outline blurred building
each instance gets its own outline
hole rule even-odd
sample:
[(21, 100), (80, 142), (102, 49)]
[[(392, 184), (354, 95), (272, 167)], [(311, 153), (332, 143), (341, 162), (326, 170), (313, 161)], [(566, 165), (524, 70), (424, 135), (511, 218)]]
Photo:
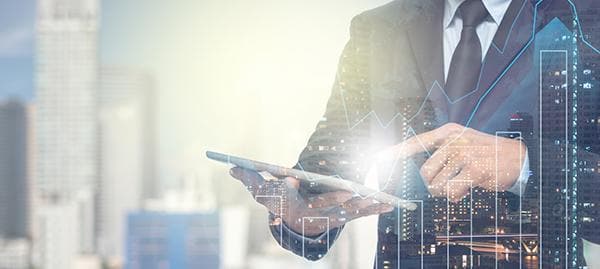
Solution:
[(155, 196), (156, 187), (156, 170), (155, 151), (156, 143), (155, 116), (156, 112), (153, 78), (146, 73), (133, 69), (117, 67), (102, 67), (100, 77), (99, 103), (100, 159), (100, 174), (98, 202), (98, 218), (97, 222), (98, 234), (98, 252), (111, 264), (122, 264), (123, 247), (122, 243), (125, 239), (124, 225), (128, 212), (140, 209), (144, 198), (151, 198)]
[(136, 157), (140, 161), (136, 165), (140, 171), (141, 185), (141, 194), (143, 199), (157, 198), (160, 194), (158, 188), (156, 146), (157, 148), (157, 124), (158, 106), (155, 79), (150, 73), (133, 68), (114, 66), (102, 66), (100, 73), (99, 108), (101, 123), (101, 144), (106, 145), (103, 139), (104, 135), (103, 129), (110, 128), (111, 122), (111, 117), (118, 116), (117, 121), (127, 117), (135, 124), (128, 129), (123, 130), (123, 134), (134, 136), (139, 140), (136, 144), (141, 148), (137, 149), (141, 155)]
[(25, 105), (17, 101), (0, 101), (0, 238), (25, 238), (29, 236), (29, 191), (27, 159), (28, 147), (28, 122), (27, 109)]
[(98, 166), (97, 96), (99, 5), (98, 0), (37, 0), (35, 67), (36, 102), (35, 142), (36, 149), (34, 158), (35, 174), (34, 184), (36, 196), (35, 243), (36, 256), (42, 261), (40, 268), (74, 268), (73, 261), (75, 255), (94, 253), (95, 208), (94, 201), (96, 193)]
[(30, 244), (28, 240), (24, 239), (17, 239), (15, 240), (7, 240), (9, 241), (0, 240), (0, 269), (30, 269)]
[(96, 118), (98, 61), (97, 60), (98, 4), (96, 0), (38, 0), (36, 64), (36, 78), (37, 130), (37, 173), (36, 185), (42, 196), (56, 195), (67, 198), (82, 188), (90, 188), (96, 183), (97, 175), (97, 129)]
[(39, 264), (41, 268), (74, 268), (74, 263), (77, 258), (79, 251), (80, 234), (78, 222), (72, 221), (78, 217), (77, 203), (62, 203), (53, 203), (36, 209), (37, 223), (36, 231), (38, 235), (35, 239), (35, 263)]
[(191, 212), (187, 213), (142, 211), (130, 214), (127, 219), (127, 231), (126, 251), (127, 259), (126, 268), (131, 269), (174, 268), (219, 268), (220, 258), (220, 234), (219, 217), (218, 213), (210, 214), (204, 214)]

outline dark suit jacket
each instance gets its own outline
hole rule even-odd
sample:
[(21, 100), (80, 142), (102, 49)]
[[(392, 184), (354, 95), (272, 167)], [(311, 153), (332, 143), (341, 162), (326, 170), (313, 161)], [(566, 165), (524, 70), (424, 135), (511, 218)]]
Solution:
[[(590, 10), (600, 11), (598, 4), (565, 0), (513, 0), (484, 59), (481, 78), (477, 89), (457, 100), (451, 100), (444, 92), (442, 37), (443, 0), (396, 0), (384, 6), (364, 12), (353, 19), (350, 30), (351, 37), (342, 54), (337, 75), (325, 114), (300, 157), (297, 167), (322, 174), (339, 175), (348, 180), (362, 180), (367, 169), (360, 160), (370, 152), (400, 142), (407, 136), (436, 128), (448, 122), (448, 110), (459, 110), (459, 123), (490, 134), (505, 136), (520, 136), (528, 146), (531, 175), (523, 196), (501, 194), (499, 199), (507, 204), (507, 210), (495, 205), (496, 210), (519, 216), (521, 225), (512, 225), (513, 233), (537, 234), (532, 239), (541, 251), (544, 264), (566, 267), (567, 263), (581, 264), (580, 237), (599, 242), (600, 235), (595, 229), (600, 223), (599, 141), (600, 119), (598, 85), (594, 84), (598, 69), (598, 50), (593, 45), (600, 22)], [(421, 246), (435, 244), (438, 248), (437, 255), (425, 252), (425, 268), (444, 267), (470, 251), (457, 247), (449, 248), (436, 236), (462, 233), (433, 223), (440, 213), (433, 205), (447, 203), (429, 195), (418, 174), (418, 168), (423, 158), (416, 159), (400, 167), (379, 167), (385, 178), (393, 178), (392, 183), (382, 180), (382, 190), (410, 199), (423, 201), (423, 217), (399, 211), (380, 216), (377, 261), (378, 268), (396, 268), (400, 262), (403, 268), (420, 267)], [(275, 237), (283, 247), (312, 260), (322, 258), (342, 230), (334, 229), (322, 237), (310, 238), (297, 234), (283, 226), (271, 226)], [(516, 264), (500, 261), (501, 265), (511, 268)], [(580, 16), (574, 21), (574, 10)]]

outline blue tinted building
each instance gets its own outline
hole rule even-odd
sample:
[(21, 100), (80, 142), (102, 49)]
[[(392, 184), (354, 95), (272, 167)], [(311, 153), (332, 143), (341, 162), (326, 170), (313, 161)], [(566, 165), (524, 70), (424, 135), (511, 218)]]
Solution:
[(129, 214), (127, 220), (126, 253), (126, 269), (151, 269), (155, 268), (166, 269), (207, 268), (219, 268), (219, 251), (220, 247), (219, 232), (219, 214), (183, 213), (173, 213), (141, 211)]

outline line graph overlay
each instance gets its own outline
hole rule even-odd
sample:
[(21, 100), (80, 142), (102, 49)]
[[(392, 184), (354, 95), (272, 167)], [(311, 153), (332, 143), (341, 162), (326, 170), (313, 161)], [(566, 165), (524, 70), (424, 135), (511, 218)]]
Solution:
[[(497, 84), (512, 67), (516, 62), (535, 40), (536, 32), (536, 24), (539, 6), (547, 0), (541, 0), (535, 3), (532, 23), (531, 36), (516, 56), (485, 91), (483, 95), (482, 95), (471, 113), (465, 127), (470, 125), (474, 115), (478, 110), (483, 100), (495, 87)], [(370, 117), (374, 117), (381, 128), (387, 129), (393, 121), (402, 116), (408, 124), (421, 112), (426, 102), (423, 101), (416, 113), (412, 116), (408, 118), (404, 118), (400, 113), (396, 113), (387, 123), (383, 122), (374, 109), (367, 113), (357, 121), (355, 123), (351, 123), (347, 107), (344, 96), (344, 90), (340, 88), (340, 96), (346, 118), (347, 125), (349, 129), (354, 129)], [(587, 41), (583, 32), (575, 4), (570, 0), (567, 1), (571, 7), (571, 12), (578, 25), (579, 39), (596, 53), (600, 54), (600, 50)], [(446, 99), (448, 103), (453, 104), (481, 89), (476, 89), (459, 98), (456, 100), (451, 100), (440, 83), (436, 80), (432, 84), (427, 91), (424, 100), (426, 100), (430, 97), (432, 92), (437, 89), (441, 92)], [(501, 51), (497, 45), (492, 43), (494, 48), (497, 49), (500, 54), (504, 54), (506, 43)], [(521, 13), (522, 9), (513, 21), (513, 27)], [(511, 38), (512, 32), (512, 26), (511, 29), (505, 43)], [(481, 67), (483, 68), (486, 63), (485, 59)]]
[[(416, 140), (425, 153), (430, 157), (432, 154), (424, 144), (418, 138), (416, 133), (412, 127), (408, 126), (408, 131), (406, 132), (417, 138)], [(407, 159), (406, 157), (400, 154), (395, 154), (397, 155), (393, 156), (392, 165), (390, 168), (391, 172), (395, 170), (399, 162), (399, 161)], [(311, 180), (318, 181), (320, 177), (315, 177), (306, 171), (303, 165), (299, 162), (297, 166), (303, 172), (305, 177)], [(363, 199), (367, 199), (372, 197), (377, 194), (383, 191), (377, 191), (372, 194), (368, 195), (361, 195), (354, 187), (354, 186), (349, 185), (353, 189), (353, 193)], [(383, 186), (379, 189), (385, 190), (393, 180), (392, 173), (386, 173), (389, 175), (385, 180)], [(401, 144), (397, 150), (401, 153), (404, 148), (405, 144)], [(341, 175), (337, 174), (330, 176), (336, 178), (341, 179), (345, 179)]]
[[(410, 124), (420, 113), (434, 90), (439, 90), (443, 95), (448, 103), (453, 104), (459, 101), (463, 98), (481, 89), (477, 89), (456, 100), (451, 100), (440, 83), (436, 80), (427, 91), (423, 101), (415, 113), (415, 114), (408, 118), (397, 112), (390, 120), (384, 123), (375, 110), (372, 110), (353, 123), (351, 123), (347, 106), (344, 96), (344, 89), (340, 89), (340, 98), (344, 110), (347, 127), (350, 131), (363, 123), (372, 116), (381, 128), (386, 129), (398, 118), (402, 118), (406, 125), (409, 132), (415, 136), (417, 134), (414, 129)], [(475, 114), (478, 110), (482, 102), (485, 98), (495, 87), (504, 76), (512, 67), (522, 55), (531, 45), (535, 39), (536, 33), (536, 24), (539, 6), (546, 0), (541, 0), (535, 3), (532, 24), (531, 37), (510, 63), (500, 74), (488, 88), (480, 98), (470, 115), (465, 125), (465, 129), (469, 126)], [(600, 55), (600, 51), (585, 39), (575, 4), (571, 0), (567, 0), (571, 8), (572, 15), (577, 22), (579, 34), (578, 37), (589, 47)], [(504, 54), (505, 47), (512, 34), (512, 28), (519, 17), (525, 5), (525, 2), (518, 14), (513, 21), (511, 30), (501, 51), (495, 43), (493, 46), (499, 53)], [(423, 150), (430, 156), (433, 154), (421, 143)], [(394, 169), (398, 160), (402, 158), (396, 158), (392, 167)], [(389, 177), (385, 184), (386, 187), (391, 180)], [(485, 59), (482, 66), (485, 65)], [(339, 175), (334, 176), (341, 178)], [(368, 198), (369, 196), (362, 198)]]
[[(519, 138), (522, 138), (522, 132), (518, 131), (496, 131), (495, 136), (495, 184), (496, 188), (495, 195), (495, 233), (494, 231), (495, 239), (495, 243), (497, 246), (499, 237), (498, 230), (498, 172), (499, 174), (498, 165), (499, 154), (498, 142), (498, 138), (502, 135), (515, 135)], [(523, 188), (522, 190), (523, 184), (521, 182), (517, 182), (519, 189), (519, 268), (522, 268), (523, 264), (522, 249), (523, 240), (522, 225), (523, 219), (522, 214)], [(520, 163), (519, 171), (520, 171), (518, 180), (524, 180), (519, 177), (523, 174), (523, 165), (524, 161), (522, 158), (522, 149), (523, 148), (519, 147), (519, 165)], [(496, 255), (495, 263), (495, 267), (498, 268), (498, 259)]]
[[(564, 68), (565, 76), (564, 90), (565, 104), (565, 120), (564, 125), (565, 123), (564, 137), (566, 145), (565, 150), (568, 150), (568, 102), (566, 101), (568, 96), (568, 50), (540, 50), (539, 54), (539, 64), (540, 68), (539, 83), (539, 130), (539, 196), (540, 223), (539, 226), (539, 242), (540, 254), (539, 265), (540, 269), (543, 268), (543, 206), (542, 192), (543, 172), (543, 122), (544, 119), (543, 114), (543, 95), (542, 93), (544, 88), (543, 81), (543, 54), (556, 53), (564, 54), (564, 60), (565, 64)], [(568, 157), (565, 155), (564, 169), (565, 173), (565, 220), (565, 266), (568, 260), (568, 209), (568, 192), (566, 191), (568, 187)]]
[[(397, 119), (401, 117), (407, 124), (407, 128), (414, 136), (416, 133), (410, 124), (421, 112), (426, 103), (424, 100), (415, 114), (408, 118), (403, 117), (400, 113), (395, 114), (389, 121), (385, 122), (380, 118), (376, 111), (373, 110), (367, 113), (358, 120), (352, 123), (350, 119), (346, 102), (344, 96), (344, 90), (340, 88), (340, 96), (346, 119), (347, 128), (351, 130), (354, 129), (372, 116), (380, 127), (386, 129)], [(510, 63), (486, 90), (477, 103), (470, 115), (465, 127), (469, 126), (475, 114), (478, 110), (482, 102), (495, 87), (498, 83), (511, 68), (514, 64), (531, 45), (535, 39), (536, 34), (535, 27), (535, 23), (537, 19), (538, 8), (544, 0), (542, 0), (535, 3), (531, 37)], [(600, 51), (585, 39), (581, 26), (575, 5), (571, 0), (567, 0), (571, 6), (574, 18), (578, 23), (579, 39), (599, 55)], [(428, 90), (424, 99), (427, 100), (431, 95), (434, 90), (439, 90), (450, 104), (456, 103), (466, 96), (453, 101), (448, 96), (443, 88), (438, 81), (434, 81)], [(541, 230), (542, 224), (542, 212), (541, 203), (542, 199), (541, 188), (541, 172), (540, 175), (540, 252), (541, 254), (543, 248), (541, 240), (542, 234)], [(491, 44), (498, 52), (503, 53), (506, 47), (505, 43), (501, 49), (495, 44)], [(432, 155), (423, 144), (421, 145), (428, 155)], [(400, 158), (394, 158), (393, 170), (397, 162)], [(387, 178), (385, 185), (387, 186), (392, 178)], [(519, 221), (522, 222), (522, 212), (520, 212)], [(540, 157), (541, 155), (541, 145), (542, 141), (540, 140)], [(300, 170), (305, 171), (301, 165)], [(341, 178), (338, 174), (333, 176)], [(540, 98), (541, 96), (541, 84), (540, 86)], [(522, 229), (522, 223), (520, 223), (520, 229)], [(540, 105), (540, 116), (542, 111)], [(520, 237), (519, 241), (522, 241), (522, 237)], [(520, 210), (522, 205), (520, 201)], [(540, 128), (542, 124), (540, 120)], [(540, 138), (542, 135), (540, 130)], [(541, 163), (540, 165), (540, 173), (541, 171)], [(540, 260), (540, 268), (541, 266), (541, 258)], [(523, 247), (520, 244), (520, 249)], [(362, 198), (368, 198), (369, 196)]]
[[(424, 267), (424, 220), (423, 216), (424, 216), (423, 200), (407, 200), (410, 202), (416, 203), (420, 203), (420, 221), (421, 219), (420, 226), (420, 243), (421, 249), (420, 251), (421, 255), (420, 259), (421, 269), (425, 268)], [(400, 220), (401, 212), (406, 209), (401, 208), (399, 203), (396, 210), (397, 214), (397, 228), (396, 235), (398, 236), (397, 257), (397, 269), (400, 269), (400, 261), (401, 263), (400, 256), (400, 229), (401, 225)]]
[[(327, 253), (328, 250), (329, 252), (330, 246), (330, 221), (329, 217), (302, 217), (302, 236), (303, 238), (307, 238), (305, 234), (305, 224), (307, 220), (312, 223), (312, 222), (317, 221), (321, 221), (325, 220), (326, 222), (326, 231), (327, 229), (326, 236), (326, 250), (322, 253)], [(302, 256), (306, 258), (306, 248), (305, 243), (306, 245), (306, 240), (302, 240)], [(320, 244), (323, 242), (316, 242), (316, 244)], [(319, 254), (320, 256), (324, 254)]]
[[(473, 244), (473, 184), (473, 180), (458, 180), (454, 179), (446, 182), (446, 252), (446, 256), (447, 268), (450, 268), (450, 213), (450, 186), (457, 183), (468, 184), (469, 186), (469, 214), (470, 216), (468, 221), (470, 226), (469, 237), (471, 247)], [(473, 250), (474, 249), (470, 248), (470, 268), (473, 268)], [(459, 203), (463, 201), (459, 201)], [(455, 220), (451, 221), (454, 222)]]

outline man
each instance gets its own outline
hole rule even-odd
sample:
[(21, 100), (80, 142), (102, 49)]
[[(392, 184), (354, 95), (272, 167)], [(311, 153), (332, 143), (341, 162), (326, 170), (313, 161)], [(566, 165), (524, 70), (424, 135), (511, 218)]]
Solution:
[[(581, 238), (597, 242), (600, 236), (588, 227), (597, 223), (600, 196), (577, 190), (578, 186), (594, 186), (597, 181), (598, 148), (597, 129), (590, 119), (599, 119), (600, 109), (577, 104), (597, 100), (597, 93), (590, 93), (583, 99), (569, 88), (588, 89), (575, 79), (581, 71), (576, 67), (588, 64), (589, 73), (597, 73), (597, 49), (585, 38), (595, 34), (582, 32), (575, 4), (568, 0), (397, 0), (353, 18), (350, 38), (341, 57), (338, 73), (325, 114), (300, 157), (296, 168), (328, 175), (338, 175), (347, 180), (362, 181), (370, 167), (374, 166), (385, 175), (380, 184), (382, 191), (420, 202), (421, 216), (345, 192), (316, 193), (293, 178), (286, 178), (283, 193), (286, 207), (259, 199), (271, 212), (271, 231), (282, 246), (310, 260), (316, 260), (324, 256), (348, 221), (365, 216), (380, 214), (376, 268), (442, 268), (455, 265), (490, 266), (480, 259), (498, 263), (507, 268), (518, 267), (523, 259), (518, 254), (516, 263), (499, 257), (510, 254), (494, 247), (491, 256), (471, 243), (452, 239), (479, 234), (487, 243), (529, 251), (526, 255), (538, 255), (541, 264), (563, 268), (584, 265)], [(273, 181), (265, 181), (259, 174), (234, 167), (230, 174), (242, 181), (255, 197), (272, 188)], [(496, 238), (505, 228), (516, 235), (503, 241)], [(523, 243), (525, 229), (536, 239)], [(590, 21), (587, 29), (594, 29), (600, 21)], [(463, 261), (462, 254), (480, 257)], [(424, 245), (437, 247), (438, 251), (429, 250)]]

